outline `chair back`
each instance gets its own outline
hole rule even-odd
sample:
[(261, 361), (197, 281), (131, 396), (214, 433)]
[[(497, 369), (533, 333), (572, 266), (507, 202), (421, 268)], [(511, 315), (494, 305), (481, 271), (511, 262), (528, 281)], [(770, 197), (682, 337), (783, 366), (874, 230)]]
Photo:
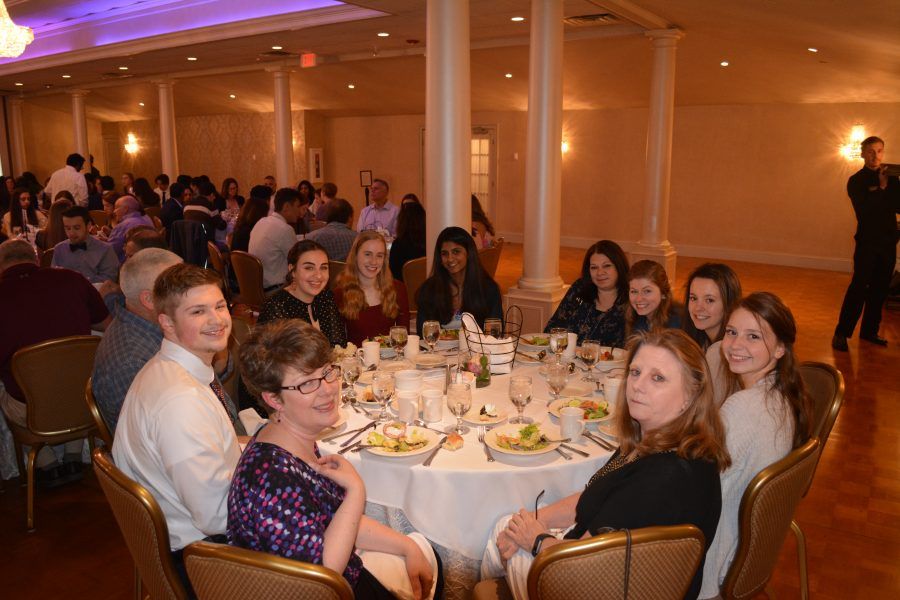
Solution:
[(152, 206), (144, 207), (144, 213), (150, 217), (154, 220), (159, 219), (161, 212), (161, 205)]
[(261, 307), (265, 299), (263, 280), (263, 267), (261, 261), (256, 257), (244, 251), (232, 251), (230, 254), (231, 266), (237, 280), (240, 291), (240, 298), (243, 303), (256, 307)]
[(94, 472), (108, 501), (145, 588), (153, 600), (187, 600), (187, 595), (171, 560), (168, 529), (163, 513), (153, 496), (143, 487), (128, 477), (116, 467), (107, 449), (98, 448), (93, 451)]
[[(626, 566), (627, 537), (625, 531), (616, 531), (585, 539), (557, 544), (538, 554), (528, 573), (528, 597), (532, 600), (570, 600), (574, 598), (622, 598), (624, 594), (624, 570)], [(629, 598), (652, 598), (656, 600), (676, 600), (684, 597), (699, 566), (705, 551), (705, 540), (702, 532), (693, 525), (651, 527), (631, 530), (631, 554), (629, 570)]]
[(224, 257), (216, 244), (211, 241), (207, 241), (207, 249), (210, 266), (224, 278), (227, 280), (227, 275)]
[(420, 257), (406, 262), (403, 266), (403, 271), (404, 283), (406, 287), (410, 311), (417, 311), (417, 301), (416, 296), (419, 289), (426, 279), (427, 275), (426, 267), (427, 263), (427, 257)]
[(48, 268), (52, 266), (52, 262), (54, 254), (54, 248), (48, 248), (41, 253), (40, 266)]
[(809, 485), (816, 468), (820, 444), (818, 439), (812, 437), (805, 444), (794, 450), (785, 457), (761, 471), (748, 485), (742, 497), (739, 514), (739, 543), (732, 563), (726, 575), (721, 594), (724, 599), (750, 599), (764, 590), (778, 561), (779, 552), (791, 525), (796, 508)]
[[(232, 316), (232, 326), (231, 333), (229, 337), (228, 349), (231, 356), (236, 358), (241, 344), (243, 344), (249, 336), (252, 330), (253, 326), (252, 320), (247, 317), (241, 316)], [(229, 396), (233, 400), (239, 404), (239, 386), (240, 372), (238, 368), (233, 368), (229, 378), (221, 382)]]
[(185, 565), (198, 600), (239, 600), (247, 598), (286, 599), (297, 600), (351, 600), (355, 597), (347, 581), (339, 574), (326, 567), (232, 546), (200, 541), (191, 544), (184, 549)]
[(494, 240), (494, 244), (490, 248), (479, 249), (479, 256), (483, 269), (494, 279), (499, 264), (500, 258), (505, 241), (503, 237), (499, 237)]
[(209, 259), (207, 244), (212, 237), (200, 221), (179, 220), (172, 223), (169, 242), (172, 252), (178, 255), (187, 263), (206, 268)]
[(309, 222), (309, 228), (310, 232), (315, 231), (324, 227), (327, 223), (326, 221), (318, 220), (313, 220)]
[(89, 377), (85, 386), (85, 400), (89, 411), (95, 424), (100, 438), (108, 448), (111, 448), (113, 443), (113, 435), (99, 409), (92, 391), (92, 377)]
[(799, 371), (805, 387), (812, 401), (813, 411), (811, 418), (811, 437), (817, 438), (821, 445), (817, 460), (817, 464), (839, 413), (842, 404), (845, 391), (844, 379), (840, 371), (831, 365), (819, 362), (806, 361), (800, 365)]
[(102, 227), (108, 225), (109, 221), (109, 215), (105, 211), (101, 210), (91, 210), (90, 213), (91, 218), (95, 225)]
[(329, 276), (328, 289), (333, 290), (336, 285), (338, 276), (343, 272), (346, 267), (346, 262), (330, 260), (329, 263)]
[(13, 374), (27, 401), (27, 426), (32, 434), (44, 437), (57, 437), (64, 436), (70, 439), (87, 436), (96, 426), (84, 399), (84, 387), (92, 372), (95, 354), (100, 341), (99, 336), (83, 336), (74, 336), (47, 341), (20, 349), (13, 356), (11, 364)]

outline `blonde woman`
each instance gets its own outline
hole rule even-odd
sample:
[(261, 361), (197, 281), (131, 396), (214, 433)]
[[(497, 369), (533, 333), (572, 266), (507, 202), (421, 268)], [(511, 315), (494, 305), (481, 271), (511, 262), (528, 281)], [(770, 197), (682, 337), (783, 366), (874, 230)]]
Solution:
[(346, 325), (348, 341), (358, 345), (364, 340), (389, 333), (391, 326), (400, 325), (408, 328), (410, 317), (406, 289), (403, 283), (393, 279), (388, 263), (388, 254), (384, 238), (376, 230), (362, 231), (356, 238), (347, 257), (347, 266), (339, 277), (334, 292), (336, 302)]

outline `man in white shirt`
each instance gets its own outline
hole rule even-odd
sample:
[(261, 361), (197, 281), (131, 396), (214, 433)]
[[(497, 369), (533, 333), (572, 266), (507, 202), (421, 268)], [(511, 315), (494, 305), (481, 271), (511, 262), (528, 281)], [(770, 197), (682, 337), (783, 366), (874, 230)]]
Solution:
[(189, 543), (226, 532), (227, 497), (232, 475), (240, 456), (237, 437), (222, 399), (222, 390), (216, 379), (212, 364), (214, 355), (227, 347), (232, 320), (220, 286), (221, 280), (215, 272), (187, 264), (177, 264), (160, 273), (153, 288), (153, 302), (164, 337), (160, 350), (138, 373), (126, 395), (118, 421), (112, 453), (118, 468), (153, 494), (166, 519), (174, 562), (182, 569), (180, 552)]
[(362, 209), (357, 225), (357, 232), (371, 229), (388, 231), (391, 236), (395, 236), (399, 208), (388, 200), (389, 186), (387, 182), (381, 179), (374, 179), (370, 189), (370, 204)]
[(156, 177), (155, 182), (157, 187), (153, 190), (160, 198), (160, 205), (163, 205), (170, 197), (169, 189), (170, 179), (167, 174), (161, 174)]
[(248, 252), (261, 260), (263, 267), (263, 285), (267, 292), (284, 284), (288, 268), (287, 259), (288, 254), (298, 239), (293, 226), (306, 210), (306, 206), (303, 205), (298, 191), (292, 188), (281, 188), (275, 193), (274, 212), (270, 215), (259, 220), (251, 231), (248, 248)]
[(44, 190), (45, 194), (49, 197), (52, 202), (60, 191), (65, 190), (70, 192), (78, 206), (88, 207), (88, 193), (86, 180), (80, 172), (84, 165), (86, 159), (79, 154), (73, 153), (66, 158), (66, 166), (54, 172), (51, 176)]

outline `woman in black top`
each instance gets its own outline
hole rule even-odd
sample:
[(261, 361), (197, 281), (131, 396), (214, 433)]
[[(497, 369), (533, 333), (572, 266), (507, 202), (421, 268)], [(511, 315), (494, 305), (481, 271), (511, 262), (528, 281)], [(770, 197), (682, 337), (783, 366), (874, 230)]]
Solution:
[(394, 280), (403, 281), (403, 266), (407, 261), (426, 256), (425, 210), (417, 200), (416, 202), (404, 202), (401, 206), (397, 221), (397, 236), (390, 247), (389, 264)]
[[(693, 524), (704, 533), (707, 549), (716, 533), (721, 503), (720, 472), (730, 465), (723, 425), (713, 399), (708, 368), (701, 349), (681, 330), (659, 330), (637, 334), (629, 343), (627, 378), (616, 401), (615, 413), (620, 446), (607, 463), (590, 479), (585, 489), (539, 510), (536, 518), (530, 510), (523, 509), (499, 523), (485, 553), (481, 574), (492, 576), (506, 575), (516, 597), (523, 598), (531, 561), (540, 551), (565, 540), (591, 537), (610, 529), (631, 529), (662, 525)], [(703, 569), (701, 562), (685, 598), (696, 598), (699, 592)], [(550, 528), (569, 529), (562, 539), (549, 534)]]
[(268, 214), (268, 200), (252, 196), (243, 204), (230, 239), (230, 249), (233, 251), (238, 250), (247, 252), (249, 244), (250, 234), (257, 222)]

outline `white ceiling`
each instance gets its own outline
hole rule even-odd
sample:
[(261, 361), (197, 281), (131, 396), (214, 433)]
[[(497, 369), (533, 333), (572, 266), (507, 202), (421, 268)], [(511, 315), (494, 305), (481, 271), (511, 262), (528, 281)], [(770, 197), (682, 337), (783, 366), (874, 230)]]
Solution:
[[(292, 78), (292, 103), (296, 109), (316, 109), (331, 115), (401, 114), (425, 112), (425, 0), (373, 0), (348, 3), (355, 19), (342, 22), (325, 8), (282, 20), (292, 29), (270, 24), (264, 33), (261, 27), (208, 27), (194, 35), (189, 32), (29, 60), (27, 51), (19, 61), (0, 64), (0, 91), (24, 94), (29, 102), (63, 111), (71, 110), (66, 88), (88, 87), (87, 110), (91, 118), (110, 121), (157, 118), (154, 78), (171, 73), (176, 77), (176, 114), (189, 115), (272, 110), (273, 83), (264, 67), (284, 61), (259, 56), (278, 44), (291, 53), (316, 52), (321, 64), (313, 68), (296, 68)], [(565, 16), (644, 9), (658, 20), (681, 28), (686, 35), (678, 44), (676, 99), (678, 105), (789, 103), (900, 102), (900, 0), (595, 0), (564, 0)], [(624, 19), (619, 24), (590, 27), (566, 27), (564, 87), (566, 109), (646, 106), (651, 74), (652, 49), (641, 28)], [(471, 0), (472, 109), (477, 111), (527, 109), (528, 23), (512, 23), (509, 17), (529, 14), (529, 0)], [(9, 0), (11, 18), (37, 18), (45, 11), (67, 9), (72, 20), (85, 5), (84, 1)], [(120, 73), (118, 66), (128, 66), (129, 80), (108, 80), (103, 74)], [(303, 26), (307, 17), (335, 23)], [(148, 4), (180, 4), (172, 0), (144, 1)], [(225, 0), (204, 0), (207, 8)], [(378, 31), (390, 32), (388, 39), (375, 36)], [(138, 18), (154, 18), (138, 12)]]

